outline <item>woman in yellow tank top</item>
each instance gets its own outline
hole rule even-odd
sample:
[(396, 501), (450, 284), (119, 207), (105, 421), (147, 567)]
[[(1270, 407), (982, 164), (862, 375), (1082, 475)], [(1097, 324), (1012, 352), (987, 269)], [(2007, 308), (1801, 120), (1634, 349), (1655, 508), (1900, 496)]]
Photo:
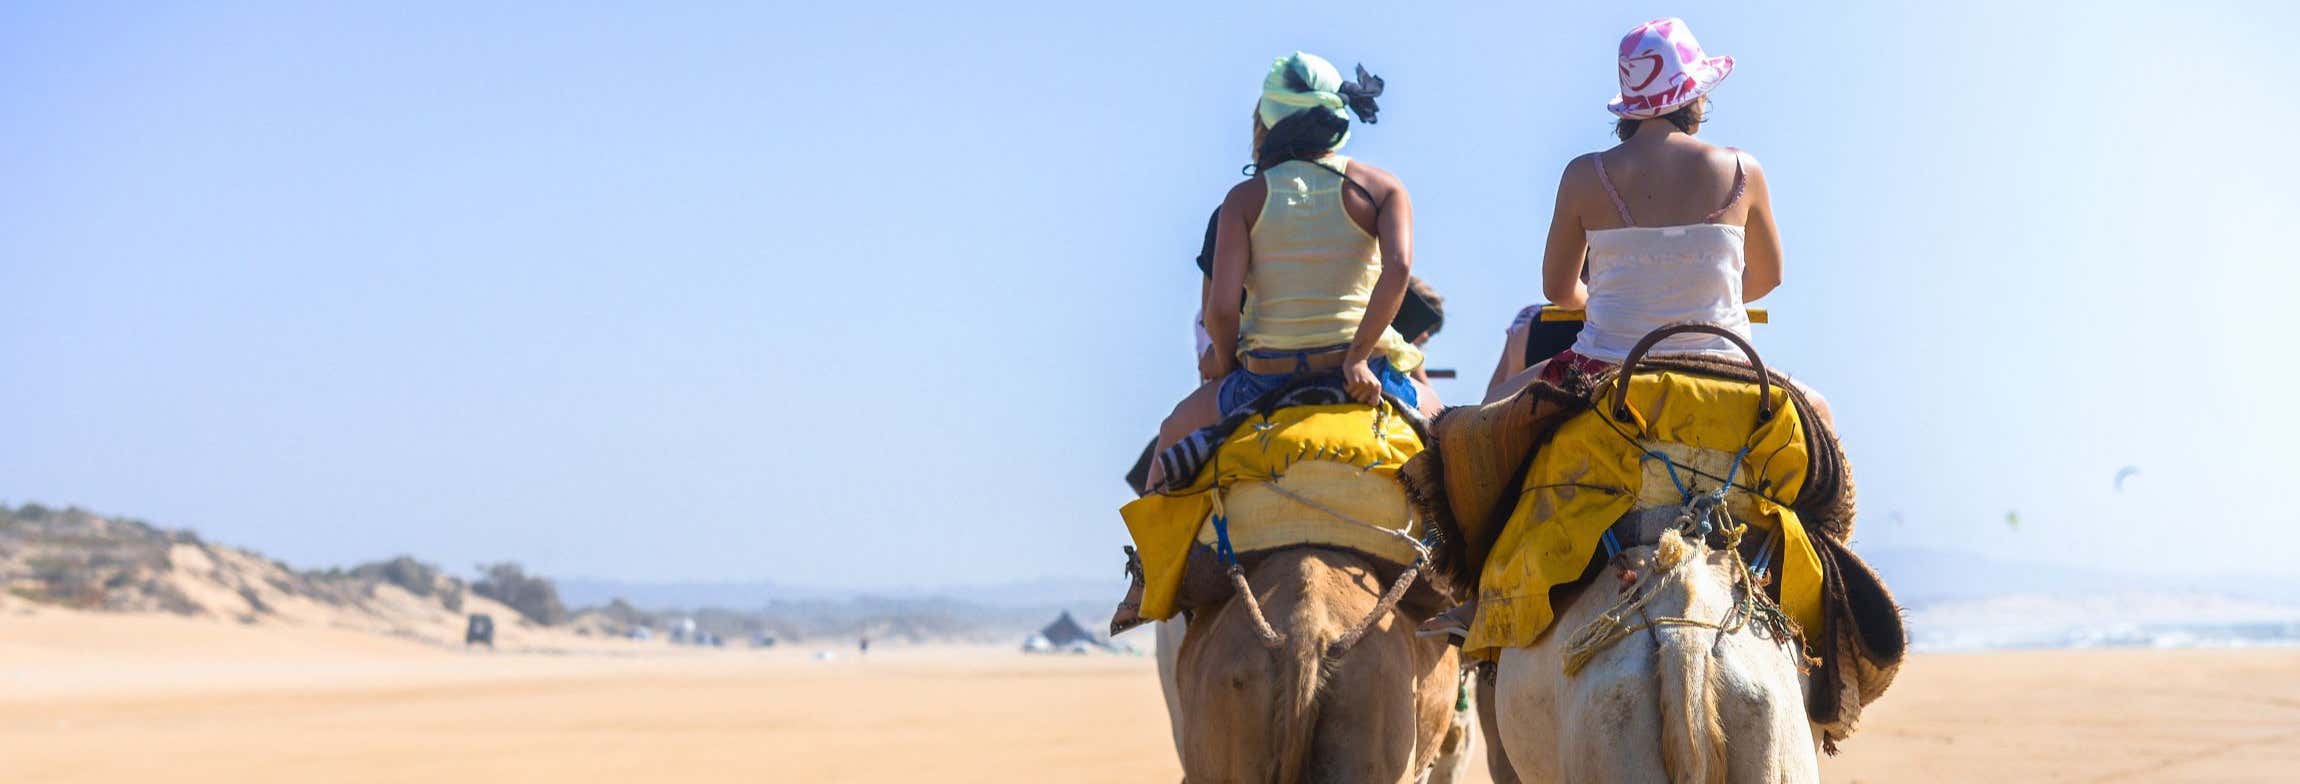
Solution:
[(1324, 59), (1298, 52), (1273, 63), (1255, 111), (1253, 176), (1229, 190), (1218, 216), (1212, 278), (1203, 311), (1212, 346), (1201, 355), (1201, 375), (1209, 380), (1180, 403), (1160, 427), (1159, 451), (1304, 373), (1339, 371), (1350, 398), (1372, 405), (1385, 393), (1428, 414), (1440, 407), (1435, 393), (1410, 375), (1422, 366), (1421, 352), (1389, 327), (1405, 295), (1412, 263), (1412, 207), (1405, 187), (1390, 173), (1336, 154), (1350, 134), (1346, 109), (1372, 124), (1382, 81), (1358, 68), (1358, 81), (1348, 82)]

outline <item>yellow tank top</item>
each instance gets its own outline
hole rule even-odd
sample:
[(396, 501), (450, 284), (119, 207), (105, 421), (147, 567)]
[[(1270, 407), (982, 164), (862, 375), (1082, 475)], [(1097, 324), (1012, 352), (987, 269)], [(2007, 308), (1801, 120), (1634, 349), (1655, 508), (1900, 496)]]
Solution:
[[(1334, 154), (1317, 163), (1290, 160), (1264, 171), (1268, 193), (1262, 211), (1250, 234), (1250, 256), (1241, 329), (1244, 349), (1301, 350), (1346, 345), (1355, 338), (1380, 272), (1379, 242), (1351, 219), (1343, 203), (1345, 157)], [(1386, 325), (1376, 350), (1401, 372), (1410, 372), (1422, 366), (1422, 352)]]

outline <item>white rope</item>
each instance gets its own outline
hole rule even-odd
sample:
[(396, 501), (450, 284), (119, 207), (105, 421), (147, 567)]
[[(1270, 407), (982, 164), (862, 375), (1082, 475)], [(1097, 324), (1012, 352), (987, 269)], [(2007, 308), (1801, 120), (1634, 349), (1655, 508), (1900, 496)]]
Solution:
[(1364, 521), (1343, 513), (1315, 500), (1308, 498), (1281, 486), (1274, 481), (1264, 481), (1263, 484), (1282, 497), (1286, 498), (1332, 517), (1339, 521), (1372, 529), (1397, 538), (1413, 548), (1419, 559), (1426, 560), (1431, 556), (1428, 546), (1405, 531)]

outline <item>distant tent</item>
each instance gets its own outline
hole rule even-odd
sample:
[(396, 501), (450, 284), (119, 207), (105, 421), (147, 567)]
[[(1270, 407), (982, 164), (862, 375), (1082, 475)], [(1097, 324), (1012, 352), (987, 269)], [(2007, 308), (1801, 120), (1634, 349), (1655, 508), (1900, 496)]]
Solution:
[(1064, 611), (1059, 618), (1039, 631), (1036, 636), (1043, 639), (1054, 649), (1068, 649), (1081, 644), (1107, 650), (1110, 646), (1096, 637), (1084, 627), (1068, 612)]

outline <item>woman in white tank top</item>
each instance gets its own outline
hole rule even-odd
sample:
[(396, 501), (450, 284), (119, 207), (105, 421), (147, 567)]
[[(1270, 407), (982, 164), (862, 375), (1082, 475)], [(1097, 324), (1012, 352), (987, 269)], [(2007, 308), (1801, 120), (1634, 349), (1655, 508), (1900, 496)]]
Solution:
[[(1607, 108), (1620, 117), (1615, 130), (1622, 143), (1604, 152), (1582, 155), (1568, 164), (1561, 180), (1543, 262), (1544, 293), (1554, 305), (1586, 309), (1585, 325), (1571, 349), (1511, 376), (1489, 389), (1488, 403), (1511, 396), (1537, 378), (1558, 381), (1571, 374), (1600, 372), (1622, 362), (1633, 345), (1652, 330), (1674, 324), (1706, 322), (1749, 337), (1746, 305), (1770, 293), (1782, 282), (1782, 254), (1763, 169), (1746, 153), (1697, 140), (1708, 106), (1707, 93), (1733, 69), (1731, 57), (1706, 57), (1682, 20), (1662, 19), (1632, 29), (1619, 48), (1620, 95)], [(1741, 356), (1724, 337), (1682, 334), (1664, 341), (1651, 353)], [(1827, 404), (1807, 390), (1825, 417)]]

